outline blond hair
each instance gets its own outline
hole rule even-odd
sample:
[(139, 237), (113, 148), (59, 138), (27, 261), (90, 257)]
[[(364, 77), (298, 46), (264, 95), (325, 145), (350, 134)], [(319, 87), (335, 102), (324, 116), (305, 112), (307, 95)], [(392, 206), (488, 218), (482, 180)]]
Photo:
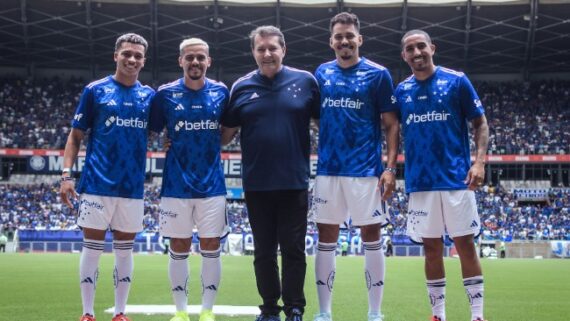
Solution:
[(209, 45), (203, 40), (199, 38), (189, 38), (182, 41), (179, 47), (180, 53), (181, 56), (183, 53), (184, 48), (191, 46), (201, 45), (206, 47), (206, 50), (209, 55)]

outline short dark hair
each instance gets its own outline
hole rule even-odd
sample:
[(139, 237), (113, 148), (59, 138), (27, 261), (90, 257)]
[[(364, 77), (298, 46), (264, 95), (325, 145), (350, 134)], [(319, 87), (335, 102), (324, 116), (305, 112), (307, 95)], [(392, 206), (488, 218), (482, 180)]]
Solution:
[(146, 53), (148, 46), (148, 42), (141, 36), (137, 34), (133, 33), (126, 33), (128, 34), (124, 34), (117, 38), (115, 45), (115, 51), (117, 51), (121, 48), (122, 44), (126, 42), (141, 45), (144, 47), (145, 54)]
[(285, 46), (285, 41), (284, 36), (280, 29), (274, 26), (268, 25), (263, 25), (265, 26), (260, 26), (253, 30), (251, 32), (249, 36), (251, 43), (252, 50), (255, 46), (255, 38), (258, 34), (261, 37), (277, 36), (279, 38), (278, 40), (281, 47), (284, 48)]
[(419, 35), (423, 35), (426, 39), (428, 42), (428, 44), (432, 44), (431, 38), (428, 33), (422, 30), (418, 29), (414, 29), (405, 33), (401, 39), (401, 47), (403, 50), (404, 46), (404, 39), (410, 36), (418, 34)]
[(347, 12), (341, 12), (334, 16), (330, 21), (330, 30), (331, 34), (334, 26), (339, 23), (341, 24), (354, 25), (358, 33), (359, 31), (360, 33), (360, 23), (359, 19), (355, 14)]

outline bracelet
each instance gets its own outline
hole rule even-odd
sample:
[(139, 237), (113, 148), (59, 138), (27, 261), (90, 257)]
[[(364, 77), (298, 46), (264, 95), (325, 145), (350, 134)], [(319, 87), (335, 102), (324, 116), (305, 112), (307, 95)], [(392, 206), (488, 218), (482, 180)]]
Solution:
[(386, 171), (387, 171), (395, 175), (397, 174), (397, 169), (394, 167), (387, 167), (383, 170)]
[(73, 177), (69, 176), (62, 176), (61, 178), (61, 182), (70, 181), (74, 181), (75, 179)]

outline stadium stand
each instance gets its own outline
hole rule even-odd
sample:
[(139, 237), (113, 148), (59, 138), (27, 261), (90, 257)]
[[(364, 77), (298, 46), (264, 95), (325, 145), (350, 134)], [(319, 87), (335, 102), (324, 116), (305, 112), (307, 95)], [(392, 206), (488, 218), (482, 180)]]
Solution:
[[(484, 82), (475, 84), (486, 109), (490, 127), (489, 154), (525, 154), (570, 154), (570, 136), (570, 108), (570, 81), (548, 81), (488, 83)], [(0, 112), (3, 116), (0, 131), (0, 148), (28, 148), (63, 149), (70, 129), (70, 122), (82, 89), (85, 84), (81, 79), (71, 78), (66, 81), (56, 78), (33, 81), (18, 79), (0, 79)], [(311, 134), (312, 153), (316, 153), (318, 138), (318, 130), (312, 127)], [(240, 151), (238, 136), (232, 143), (224, 147), (224, 151), (235, 152)], [(161, 138), (149, 141), (149, 150), (156, 151), (161, 149)]]

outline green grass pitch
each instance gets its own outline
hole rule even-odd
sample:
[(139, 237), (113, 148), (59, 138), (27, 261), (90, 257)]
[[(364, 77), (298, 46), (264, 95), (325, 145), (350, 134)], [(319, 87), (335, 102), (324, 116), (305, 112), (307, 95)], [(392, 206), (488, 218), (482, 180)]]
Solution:
[[(1, 254), (0, 259), (0, 321), (17, 320), (34, 320), (51, 321), (78, 320), (81, 313), (78, 279), (78, 268), (79, 256), (75, 254)], [(482, 260), (485, 277), (485, 313), (488, 321), (529, 321), (540, 320), (557, 321), (570, 320), (570, 260), (538, 260), (506, 259), (506, 260)], [(431, 314), (424, 283), (422, 258), (392, 258), (387, 258), (387, 265), (383, 309), (387, 321), (427, 321)], [(336, 321), (366, 320), (367, 306), (362, 257), (338, 257), (333, 306), (333, 315)], [(136, 255), (134, 277), (129, 304), (172, 304), (167, 275), (167, 256), (155, 255)], [(252, 257), (234, 257), (224, 256), (223, 261), (223, 277), (217, 303), (225, 305), (258, 305), (260, 301), (256, 290), (252, 265)], [(468, 304), (461, 281), (458, 259), (446, 259), (447, 281), (447, 316), (450, 321), (470, 321)], [(113, 306), (112, 255), (106, 254), (102, 256), (96, 299), (96, 316), (99, 321), (112, 319), (103, 310)], [(310, 320), (318, 308), (314, 280), (314, 257), (309, 257), (306, 284), (307, 310), (305, 319)], [(199, 304), (201, 288), (199, 281), (200, 256), (190, 256), (190, 283), (189, 304)], [(131, 315), (134, 321), (169, 320), (169, 315)], [(217, 321), (253, 321), (253, 317), (230, 317), (219, 315)], [(191, 320), (197, 320), (197, 316), (191, 316)]]

